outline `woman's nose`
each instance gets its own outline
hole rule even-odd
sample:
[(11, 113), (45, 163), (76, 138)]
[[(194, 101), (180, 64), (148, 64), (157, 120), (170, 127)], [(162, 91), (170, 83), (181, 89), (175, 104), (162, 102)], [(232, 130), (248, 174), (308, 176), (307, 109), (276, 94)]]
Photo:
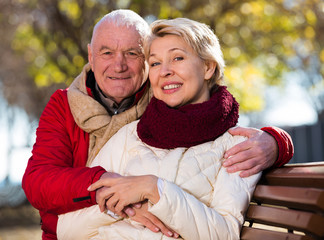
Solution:
[(161, 66), (160, 71), (160, 75), (161, 77), (165, 77), (169, 76), (173, 74), (172, 68), (171, 68), (170, 64), (166, 63), (162, 63)]

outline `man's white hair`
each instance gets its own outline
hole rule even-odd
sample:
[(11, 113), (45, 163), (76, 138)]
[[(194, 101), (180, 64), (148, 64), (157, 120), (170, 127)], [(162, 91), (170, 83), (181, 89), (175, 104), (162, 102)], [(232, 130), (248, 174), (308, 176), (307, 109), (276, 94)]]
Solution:
[(94, 27), (93, 32), (93, 36), (98, 26), (100, 26), (103, 22), (112, 24), (115, 26), (125, 26), (129, 28), (134, 27), (139, 34), (141, 38), (141, 43), (150, 32), (150, 28), (147, 22), (139, 15), (133, 11), (132, 10), (124, 9), (119, 9), (111, 12), (105, 15)]

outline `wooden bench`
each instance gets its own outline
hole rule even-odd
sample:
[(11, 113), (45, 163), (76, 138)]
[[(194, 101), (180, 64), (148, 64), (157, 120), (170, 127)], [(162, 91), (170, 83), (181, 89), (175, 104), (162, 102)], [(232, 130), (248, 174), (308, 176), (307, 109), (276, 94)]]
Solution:
[(289, 164), (281, 168), (273, 169), (263, 173), (262, 177), (256, 188), (245, 217), (245, 222), (241, 232), (241, 240), (313, 240), (324, 239), (324, 162), (316, 162), (318, 163), (293, 164)]

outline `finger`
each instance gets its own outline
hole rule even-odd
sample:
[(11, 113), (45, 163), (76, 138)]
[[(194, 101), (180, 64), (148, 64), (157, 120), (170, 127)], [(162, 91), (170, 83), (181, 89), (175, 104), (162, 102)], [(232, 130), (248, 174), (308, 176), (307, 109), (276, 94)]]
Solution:
[(245, 140), (245, 141), (238, 144), (234, 146), (225, 152), (224, 156), (225, 160), (223, 164), (224, 167), (227, 167), (242, 161), (242, 156), (243, 157), (246, 157), (244, 159), (251, 157), (251, 152), (249, 151), (251, 147), (251, 141), (249, 140)]
[(129, 217), (132, 217), (136, 215), (136, 211), (132, 208), (139, 209), (142, 207), (142, 203), (140, 202), (132, 204), (131, 204), (125, 207), (123, 210)]
[(142, 207), (142, 203), (140, 202), (132, 204), (133, 207), (138, 209)]
[(173, 238), (179, 238), (180, 235), (178, 233), (174, 232), (173, 233)]
[(93, 191), (102, 187), (109, 187), (113, 185), (116, 181), (117, 177), (114, 178), (110, 177), (108, 178), (102, 178), (93, 183), (89, 186), (87, 190), (89, 191)]
[(125, 202), (120, 199), (115, 193), (113, 196), (109, 198), (106, 202), (106, 205), (107, 209), (108, 209), (116, 214), (121, 216), (125, 216), (125, 212), (124, 214), (123, 209), (129, 204), (125, 204)]
[(258, 172), (262, 171), (262, 167), (259, 165), (256, 166), (250, 169), (243, 171), (238, 175), (241, 175), (239, 176), (243, 178), (251, 176), (258, 173)]
[(251, 139), (247, 139), (233, 146), (225, 152), (224, 157), (227, 159), (241, 152), (243, 152), (250, 149), (252, 146), (253, 148), (253, 141)]
[(123, 210), (123, 212), (129, 216), (127, 217), (131, 217), (135, 216), (136, 213), (134, 209), (130, 206), (126, 206)]
[(122, 213), (124, 208), (129, 204), (127, 203), (126, 203), (120, 199), (119, 199), (116, 204), (115, 206), (115, 210), (117, 214), (118, 214)]
[(96, 195), (96, 200), (98, 204), (101, 211), (104, 211), (106, 208), (106, 203), (108, 199), (110, 199), (113, 194), (110, 189), (111, 188), (107, 188), (103, 187), (105, 188), (99, 188), (101, 189), (97, 190)]
[(114, 195), (112, 195), (106, 202), (105, 204), (106, 208), (115, 213), (116, 214), (118, 214), (115, 208), (117, 204), (119, 199)]
[(226, 169), (228, 173), (232, 173), (240, 171), (244, 171), (252, 168), (258, 165), (258, 163), (255, 158), (250, 158), (250, 159), (243, 161), (237, 163), (232, 165), (232, 166), (226, 168)]
[(148, 218), (144, 217), (140, 217), (135, 219), (133, 219), (140, 223), (144, 225), (147, 228), (154, 232), (159, 232), (160, 230), (156, 225), (151, 222)]
[[(147, 217), (144, 225), (153, 231), (152, 229), (158, 229), (165, 235), (169, 237), (173, 237), (175, 232), (174, 232), (170, 229), (165, 226), (158, 218), (153, 215), (149, 216), (149, 220)], [(145, 225), (146, 224), (148, 225)]]
[(105, 209), (105, 203), (106, 199), (103, 197), (102, 196), (101, 191), (98, 190), (96, 193), (96, 201), (98, 205), (101, 212), (103, 212)]
[(153, 215), (152, 216), (151, 214), (150, 219), (154, 225), (158, 227), (163, 234), (169, 237), (173, 237), (175, 232), (171, 229), (164, 225), (158, 218)]
[(235, 135), (236, 137), (236, 135), (248, 137), (248, 138), (255, 133), (255, 130), (257, 129), (252, 128), (236, 127), (232, 128), (231, 128), (228, 130), (231, 135)]
[(89, 191), (93, 191), (98, 189), (104, 186), (103, 181), (105, 180), (100, 179), (94, 183), (93, 183), (86, 189)]

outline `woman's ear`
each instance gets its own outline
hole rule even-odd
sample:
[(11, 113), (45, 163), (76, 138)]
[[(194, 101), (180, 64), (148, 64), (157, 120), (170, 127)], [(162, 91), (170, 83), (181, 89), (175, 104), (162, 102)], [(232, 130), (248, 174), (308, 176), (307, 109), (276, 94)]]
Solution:
[(218, 64), (214, 61), (206, 61), (205, 64), (205, 75), (204, 79), (207, 80), (208, 80), (212, 77), (215, 72), (217, 65)]

